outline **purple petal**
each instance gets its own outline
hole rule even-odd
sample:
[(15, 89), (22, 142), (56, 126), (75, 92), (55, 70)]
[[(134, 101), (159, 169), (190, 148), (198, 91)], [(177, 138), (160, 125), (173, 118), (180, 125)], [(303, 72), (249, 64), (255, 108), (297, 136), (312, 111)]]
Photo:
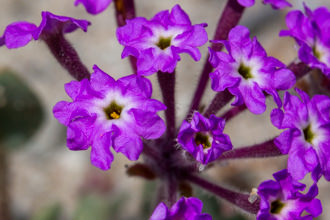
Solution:
[(265, 97), (262, 91), (259, 86), (255, 83), (254, 83), (252, 88), (248, 86), (240, 86), (240, 89), (243, 96), (244, 102), (249, 110), (253, 113), (256, 114), (261, 114), (266, 110)]
[(176, 4), (172, 9), (170, 15), (170, 17), (173, 23), (185, 25), (191, 25), (191, 23), (188, 15), (184, 12), (180, 6), (180, 5)]
[(113, 0), (76, 0), (74, 5), (76, 6), (80, 4), (83, 4), (86, 9), (88, 13), (95, 15), (99, 13), (100, 13), (105, 10), (112, 1)]
[(110, 132), (100, 135), (96, 135), (94, 140), (92, 144), (91, 155), (91, 161), (93, 165), (103, 170), (107, 170), (111, 168), (111, 164), (114, 158), (113, 155), (110, 150), (111, 142), (111, 133)]
[(283, 68), (278, 70), (274, 73), (273, 83), (274, 85), (272, 86), (278, 90), (286, 90), (291, 88), (296, 82), (296, 78), (292, 71), (288, 70), (290, 69)]
[(286, 7), (292, 7), (292, 6), (288, 1), (284, 0), (263, 0), (264, 5), (265, 4), (269, 4), (271, 5), (273, 9), (282, 9)]
[(124, 154), (129, 160), (137, 160), (139, 157), (143, 149), (142, 142), (141, 138), (132, 132), (130, 131), (121, 129), (119, 132), (117, 129), (114, 139), (113, 147), (116, 152), (120, 152)]
[(73, 110), (71, 103), (66, 101), (61, 101), (57, 103), (56, 104), (53, 108), (53, 113), (55, 118), (61, 123), (65, 125), (68, 125), (71, 119), (71, 115)]
[(91, 23), (89, 21), (76, 19), (69, 17), (56, 15), (46, 11), (42, 11), (42, 20), (39, 26), (35, 31), (33, 34), (33, 36), (35, 40), (39, 39), (40, 35), (44, 35), (56, 33), (56, 32), (60, 31), (64, 33), (69, 33), (74, 31), (79, 28), (86, 32), (88, 27)]
[(253, 6), (255, 2), (253, 1), (255, 0), (238, 0), (238, 3), (243, 6), (245, 7), (249, 7)]
[(150, 81), (146, 78), (142, 76), (139, 76), (135, 74), (131, 75), (118, 79), (118, 83), (119, 83), (129, 92), (133, 94), (140, 94), (144, 95), (145, 98), (150, 98), (152, 93), (152, 85)]
[(90, 83), (91, 81), (91, 86), (94, 90), (98, 91), (102, 91), (102, 92), (106, 91), (115, 86), (115, 80), (109, 75), (103, 71), (96, 65), (94, 65), (93, 68), (94, 71), (91, 76)]
[(164, 122), (159, 116), (154, 114), (154, 112), (146, 112), (142, 110), (136, 109), (132, 109), (131, 112), (133, 115), (135, 119), (136, 125), (136, 133), (146, 139), (155, 139), (160, 137), (165, 131), (166, 127)]
[(151, 215), (150, 220), (166, 220), (168, 219), (169, 211), (166, 205), (164, 204), (166, 203), (161, 202), (156, 208), (152, 214), (152, 217)]
[(2, 42), (0, 46), (4, 45), (5, 43), (6, 47), (10, 49), (22, 47), (29, 43), (32, 39), (33, 38), (32, 34), (37, 28), (37, 26), (33, 24), (28, 22), (23, 21), (21, 22), (15, 22), (7, 26), (3, 35), (2, 38), (3, 44)]

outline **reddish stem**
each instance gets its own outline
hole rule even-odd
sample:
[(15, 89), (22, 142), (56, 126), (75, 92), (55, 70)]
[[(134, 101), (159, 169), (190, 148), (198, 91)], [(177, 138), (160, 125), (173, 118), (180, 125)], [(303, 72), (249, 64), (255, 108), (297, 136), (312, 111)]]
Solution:
[(254, 203), (250, 203), (248, 199), (251, 196), (247, 193), (241, 193), (230, 190), (210, 182), (198, 176), (193, 175), (189, 175), (185, 178), (193, 183), (207, 191), (211, 192), (220, 197), (242, 209), (252, 214), (257, 214), (258, 210), (259, 212), (260, 199), (257, 199)]

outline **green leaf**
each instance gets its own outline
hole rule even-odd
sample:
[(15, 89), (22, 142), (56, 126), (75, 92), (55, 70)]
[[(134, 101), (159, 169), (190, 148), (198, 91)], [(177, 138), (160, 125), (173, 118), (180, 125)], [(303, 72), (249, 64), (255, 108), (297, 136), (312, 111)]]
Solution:
[(7, 69), (0, 71), (0, 145), (10, 148), (17, 147), (28, 140), (35, 132), (41, 123), (43, 118), (43, 110), (38, 98), (25, 82), (21, 79), (13, 72), (10, 70)]

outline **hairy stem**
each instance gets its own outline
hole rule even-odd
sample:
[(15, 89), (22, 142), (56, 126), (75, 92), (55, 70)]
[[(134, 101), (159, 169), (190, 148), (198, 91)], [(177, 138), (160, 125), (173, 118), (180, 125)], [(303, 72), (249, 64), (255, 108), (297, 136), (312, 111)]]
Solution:
[(175, 177), (171, 175), (168, 177), (167, 184), (167, 200), (166, 202), (169, 207), (172, 207), (170, 206), (174, 205), (177, 200), (177, 194), (178, 184)]
[[(122, 26), (126, 25), (126, 20), (128, 19), (132, 19), (136, 17), (135, 11), (135, 7), (134, 0), (115, 0), (114, 3), (115, 3), (116, 19), (118, 27), (122, 27)], [(131, 56), (129, 56), (129, 60), (132, 68), (135, 74), (137, 72), (137, 68), (136, 63), (137, 61), (135, 57)]]
[[(230, 30), (237, 25), (244, 11), (244, 7), (243, 7), (235, 0), (228, 0), (226, 5), (221, 15), (214, 35), (213, 40), (226, 40)], [(198, 82), (199, 82), (194, 94), (188, 114), (189, 115), (195, 110), (197, 110), (200, 103), (202, 97), (206, 88), (207, 83), (209, 79), (209, 74), (213, 68), (211, 64), (208, 60), (209, 55), (206, 60), (201, 74)], [(212, 43), (211, 48), (216, 51), (220, 51), (224, 45), (220, 44), (216, 44)]]
[(54, 34), (45, 36), (42, 38), (47, 45), (50, 50), (59, 63), (69, 72), (71, 76), (80, 81), (81, 80), (85, 78), (89, 79), (90, 78), (90, 74), (88, 70), (85, 66), (81, 61), (78, 54), (74, 48), (72, 46), (65, 38), (62, 32)]
[(175, 71), (172, 73), (166, 73), (159, 71), (157, 74), (158, 79), (162, 94), (164, 104), (168, 107), (165, 111), (165, 117), (167, 125), (167, 137), (171, 139), (175, 137), (175, 131), (176, 127), (175, 123), (176, 119), (175, 110)]
[(233, 97), (233, 96), (227, 89), (221, 92), (218, 92), (213, 99), (211, 103), (204, 114), (206, 116), (204, 117), (208, 117), (212, 114), (215, 114), (230, 101)]
[(274, 143), (274, 139), (270, 140), (269, 140), (262, 143), (251, 146), (239, 148), (234, 149), (230, 151), (224, 152), (216, 161), (220, 161), (228, 159), (234, 159), (253, 158), (257, 158), (274, 157), (283, 155)]
[(194, 175), (187, 175), (186, 179), (205, 190), (210, 192), (229, 202), (246, 211), (252, 214), (257, 214), (257, 213), (259, 209), (260, 200), (258, 198), (255, 202), (251, 203), (248, 200), (250, 196), (248, 193), (241, 193), (230, 190), (210, 182), (198, 176)]

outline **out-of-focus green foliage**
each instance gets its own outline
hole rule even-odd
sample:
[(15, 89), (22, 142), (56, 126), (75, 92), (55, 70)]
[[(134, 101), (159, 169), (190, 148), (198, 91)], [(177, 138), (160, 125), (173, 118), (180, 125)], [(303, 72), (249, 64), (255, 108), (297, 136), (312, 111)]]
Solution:
[(121, 212), (125, 210), (125, 203), (127, 200), (127, 196), (123, 195), (117, 196), (115, 198), (109, 199), (99, 195), (90, 195), (83, 197), (79, 202), (77, 210), (76, 210), (74, 215), (73, 220), (89, 220), (93, 219), (98, 220), (102, 220), (119, 219), (118, 215), (119, 216)]
[(140, 219), (148, 219), (151, 215), (156, 204), (154, 204), (155, 199), (156, 187), (156, 182), (154, 181), (149, 181), (145, 183), (142, 194), (142, 199), (140, 207)]
[(41, 123), (43, 116), (43, 112), (42, 107), (37, 97), (27, 84), (13, 72), (10, 70), (6, 69), (1, 71), (0, 72), (0, 139), (1, 145), (10, 148), (16, 147), (21, 145), (29, 138), (33, 135)]
[(40, 210), (40, 211), (35, 214), (36, 215), (29, 220), (59, 220), (61, 215), (62, 210), (61, 206), (57, 203), (52, 205), (51, 205)]
[(222, 205), (221, 201), (214, 196), (209, 194), (204, 193), (199, 190), (198, 189), (195, 196), (200, 199), (203, 203), (203, 213), (207, 213), (211, 215), (214, 220), (246, 220), (246, 219), (243, 215), (236, 213), (231, 214), (233, 215), (228, 216), (228, 214), (224, 214), (222, 209)]

